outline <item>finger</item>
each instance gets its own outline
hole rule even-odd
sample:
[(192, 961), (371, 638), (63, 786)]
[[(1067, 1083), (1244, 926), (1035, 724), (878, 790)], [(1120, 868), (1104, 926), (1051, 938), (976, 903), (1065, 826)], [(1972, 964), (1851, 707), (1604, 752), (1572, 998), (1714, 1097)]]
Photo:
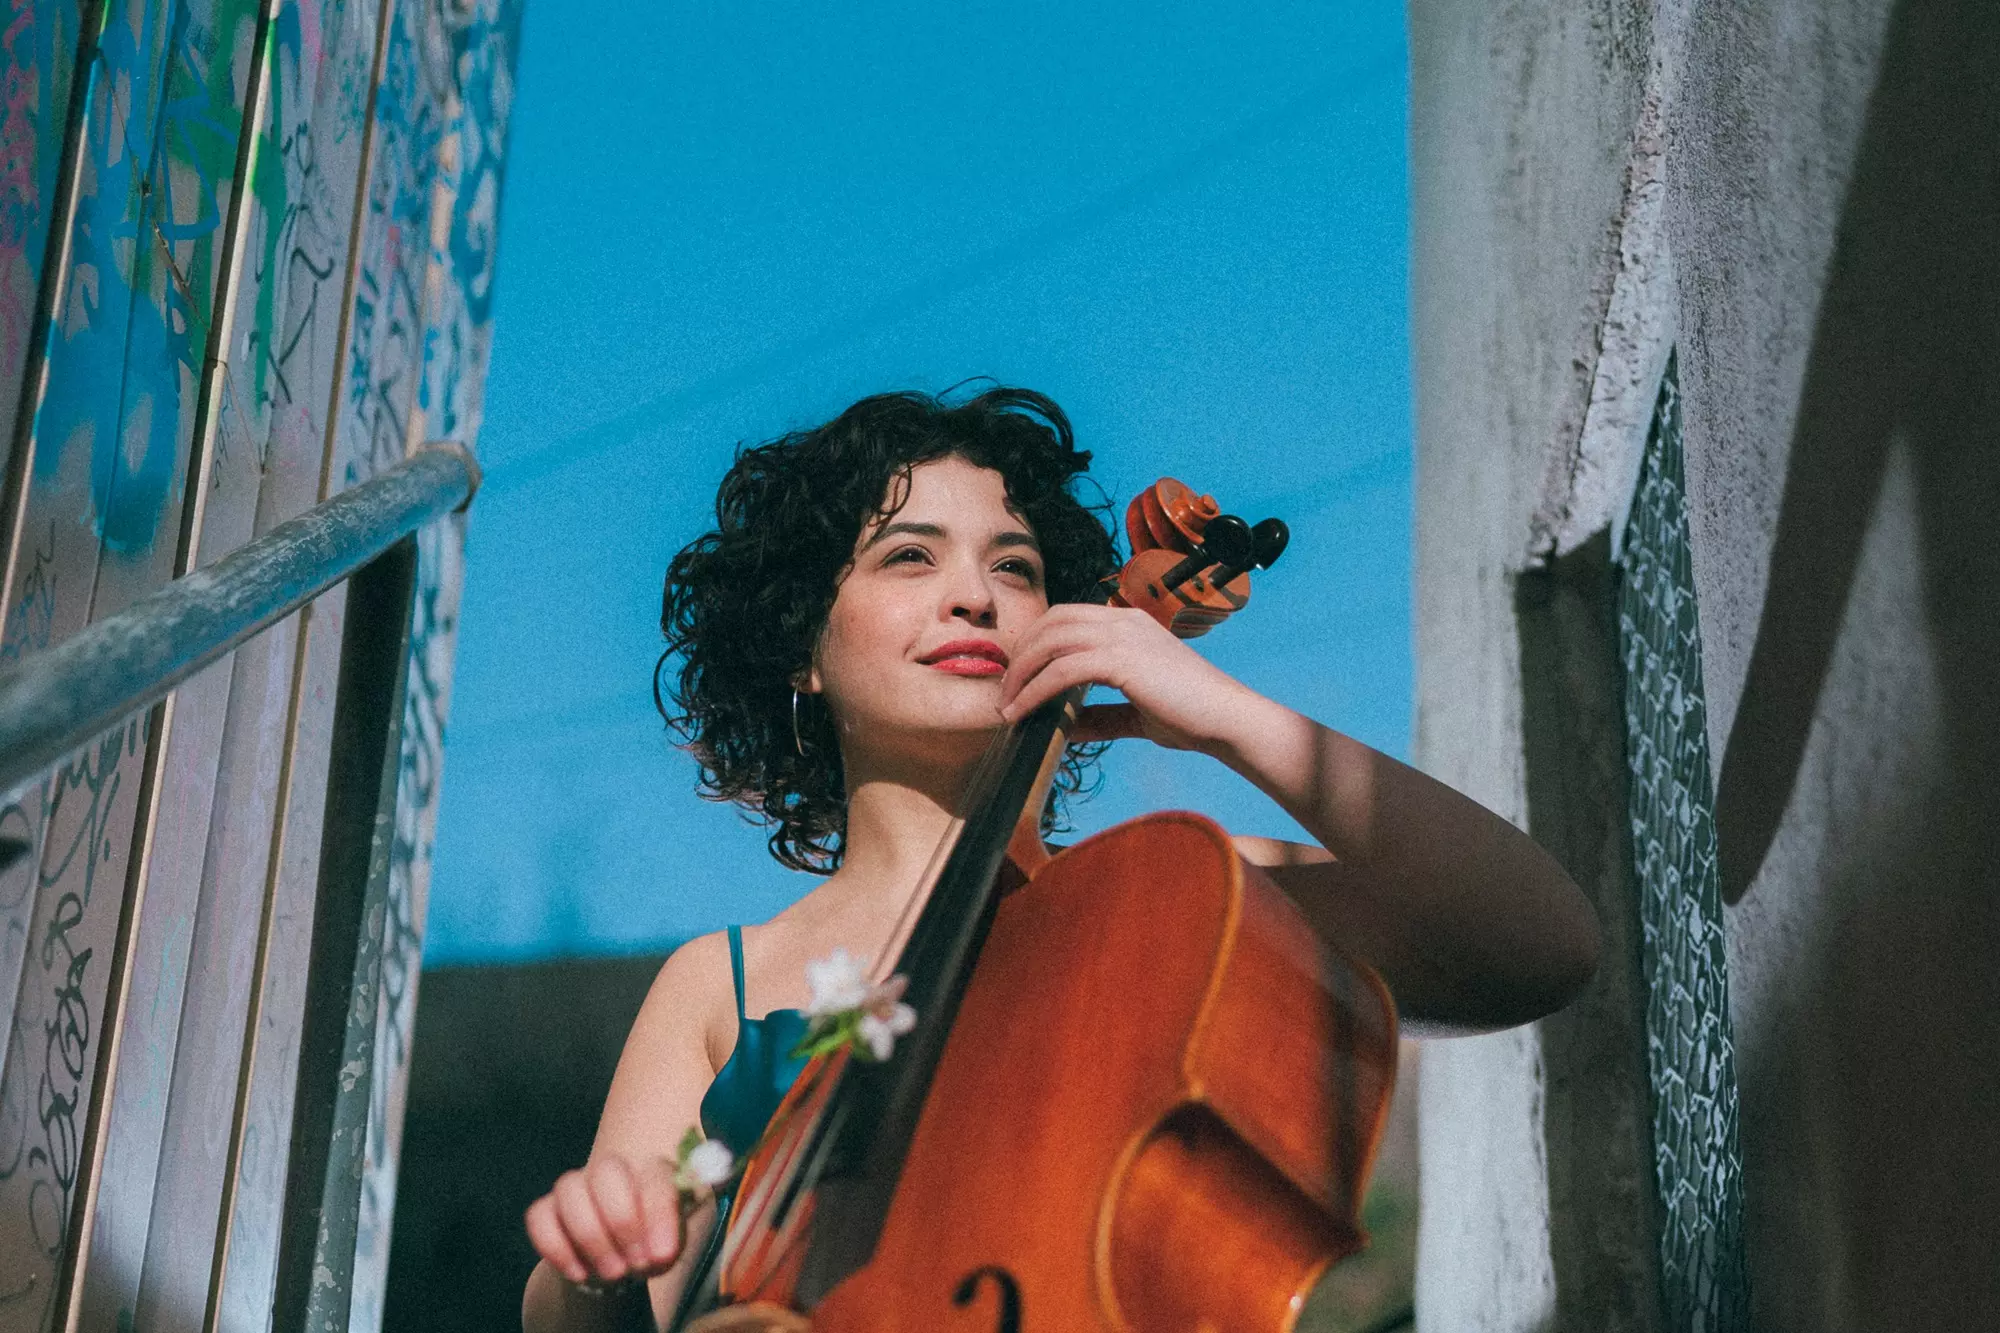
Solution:
[(1059, 658), (1091, 650), (1101, 644), (1100, 633), (1088, 625), (1070, 624), (1038, 625), (1018, 646), (1002, 683), (1001, 709), (1011, 715), (1016, 711), (1010, 707), (1029, 682)]
[(1129, 703), (1089, 705), (1080, 710), (1077, 722), (1072, 728), (1069, 737), (1070, 743), (1094, 743), (1144, 736), (1143, 716), (1137, 706)]
[(1033, 621), (1033, 626), (1080, 622), (1102, 616), (1107, 613), (1115, 613), (1116, 609), (1085, 602), (1067, 602), (1052, 604)]
[(572, 1171), (559, 1178), (553, 1193), (558, 1217), (571, 1244), (594, 1277), (611, 1281), (621, 1279), (629, 1269), (629, 1265), (605, 1229), (582, 1172)]
[(1004, 713), (1026, 682), (1047, 665), (1058, 650), (1053, 633), (1039, 622), (1017, 642), (1001, 682), (1000, 707)]
[(1011, 722), (1027, 715), (1043, 704), (1075, 686), (1096, 683), (1107, 683), (1104, 673), (1106, 668), (1101, 655), (1095, 652), (1081, 652), (1060, 657), (1051, 662), (1024, 684), (1013, 702), (1003, 709), (1003, 715)]
[(1072, 644), (1094, 641), (1105, 629), (1116, 625), (1118, 616), (1126, 614), (1123, 610), (1082, 604), (1060, 604), (1045, 611), (1018, 636), (1011, 660), (1045, 653), (1051, 645)]
[(662, 1160), (651, 1169), (640, 1169), (637, 1173), (639, 1181), (639, 1201), (644, 1220), (645, 1247), (649, 1264), (659, 1268), (668, 1265), (677, 1257), (683, 1242), (679, 1192), (675, 1185), (671, 1165)]
[[(1023, 668), (1017, 676), (1023, 682), (1055, 656), (1093, 649), (1113, 650), (1122, 658), (1144, 650), (1149, 640), (1164, 638), (1168, 644), (1178, 644), (1171, 634), (1144, 612), (1128, 608), (1066, 604), (1047, 613), (1024, 633), (1016, 647), (1013, 662)], [(1010, 670), (1010, 683), (1017, 673)]]
[(570, 1243), (558, 1217), (553, 1195), (544, 1195), (527, 1209), (524, 1220), (531, 1243), (539, 1255), (567, 1280), (573, 1283), (587, 1281), (590, 1275), (589, 1269)]
[(585, 1169), (585, 1180), (596, 1208), (596, 1213), (609, 1237), (629, 1265), (639, 1267), (646, 1265), (648, 1249), (645, 1222), (641, 1209), (638, 1189), (630, 1167), (622, 1157), (611, 1156), (592, 1161)]

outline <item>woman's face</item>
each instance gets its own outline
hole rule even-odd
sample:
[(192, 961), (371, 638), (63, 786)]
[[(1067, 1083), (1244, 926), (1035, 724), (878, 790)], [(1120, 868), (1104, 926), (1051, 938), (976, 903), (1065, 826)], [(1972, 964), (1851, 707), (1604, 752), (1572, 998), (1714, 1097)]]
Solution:
[(1043, 560), (1026, 522), (1008, 506), (1001, 474), (949, 455), (914, 467), (901, 508), (863, 528), (850, 569), (839, 586), (807, 683), (833, 712), (849, 768), (904, 762), (958, 764), (976, 755), (997, 724), (1000, 683), (1017, 637), (1047, 608)]

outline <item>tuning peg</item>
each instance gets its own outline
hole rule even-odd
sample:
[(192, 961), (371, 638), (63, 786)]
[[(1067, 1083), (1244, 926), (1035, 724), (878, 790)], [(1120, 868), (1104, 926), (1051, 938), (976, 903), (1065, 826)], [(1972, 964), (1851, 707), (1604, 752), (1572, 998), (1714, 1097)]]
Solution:
[(1289, 528), (1282, 520), (1275, 517), (1267, 517), (1256, 524), (1251, 530), (1254, 551), (1253, 558), (1249, 563), (1256, 569), (1268, 569), (1284, 553), (1289, 541)]
[(1208, 520), (1199, 541), (1191, 552), (1176, 564), (1162, 577), (1161, 586), (1170, 591), (1207, 568), (1217, 566), (1226, 569), (1251, 556), (1255, 545), (1253, 530), (1244, 520), (1233, 515), (1221, 514)]
[(1234, 515), (1222, 514), (1209, 521), (1202, 535), (1200, 549), (1210, 562), (1227, 567), (1246, 566), (1253, 559), (1256, 543), (1254, 531), (1246, 521)]
[[(1208, 577), (1212, 586), (1223, 587), (1248, 570), (1267, 568), (1278, 559), (1289, 542), (1288, 526), (1275, 517), (1261, 520), (1253, 529), (1239, 519), (1225, 515), (1211, 522), (1211, 530), (1225, 519), (1243, 530), (1240, 539), (1232, 532), (1223, 539), (1230, 544), (1230, 557), (1221, 561)], [(1203, 545), (1209, 546), (1206, 536)]]

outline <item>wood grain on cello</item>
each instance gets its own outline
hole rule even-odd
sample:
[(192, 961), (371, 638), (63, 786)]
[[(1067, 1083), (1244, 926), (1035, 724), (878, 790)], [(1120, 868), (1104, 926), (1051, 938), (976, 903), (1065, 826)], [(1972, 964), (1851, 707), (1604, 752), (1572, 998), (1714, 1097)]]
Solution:
[[(923, 1022), (886, 1067), (836, 1057), (807, 1066), (748, 1165), (717, 1270), (697, 1275), (675, 1328), (686, 1333), (809, 1328), (818, 1333), (1286, 1332), (1326, 1266), (1363, 1245), (1358, 1210), (1394, 1080), (1397, 1018), (1387, 989), (1373, 971), (1324, 944), (1279, 890), (1204, 816), (1174, 811), (1133, 820), (1044, 859), (1034, 831), (1078, 698), (1051, 703), (1000, 738), (899, 962)], [(1207, 631), (1248, 599), (1248, 570), (1267, 566), (1284, 549), (1284, 525), (1229, 518), (1210, 499), (1169, 480), (1149, 489), (1127, 514), (1136, 555), (1111, 594), (1187, 637)]]

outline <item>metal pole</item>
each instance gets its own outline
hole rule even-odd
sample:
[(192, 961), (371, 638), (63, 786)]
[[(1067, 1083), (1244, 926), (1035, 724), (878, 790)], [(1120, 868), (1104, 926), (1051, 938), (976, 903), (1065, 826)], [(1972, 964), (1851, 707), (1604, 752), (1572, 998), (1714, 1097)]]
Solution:
[(271, 1326), (275, 1333), (347, 1333), (374, 1061), (382, 939), (386, 914), (410, 647), (412, 605), (418, 571), (415, 539), (405, 539), (357, 574), (349, 584), (305, 1002)]
[(478, 467), (464, 446), (448, 442), (427, 445), (401, 464), (328, 500), (202, 569), (195, 570), (124, 610), (87, 627), (57, 646), (0, 669), (0, 794), (11, 792), (76, 748), (170, 691), (174, 686), (316, 596), (428, 522), (469, 502), (478, 484)]

